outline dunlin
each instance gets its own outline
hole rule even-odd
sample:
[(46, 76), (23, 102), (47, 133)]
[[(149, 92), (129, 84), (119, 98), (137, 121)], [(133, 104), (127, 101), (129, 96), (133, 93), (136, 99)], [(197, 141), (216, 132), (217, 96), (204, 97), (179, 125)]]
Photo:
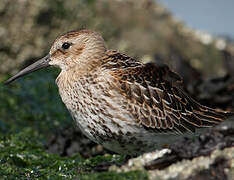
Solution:
[(197, 133), (199, 129), (213, 126), (220, 123), (233, 113), (220, 111), (203, 106), (194, 100), (179, 88), (178, 84), (182, 81), (179, 75), (172, 71), (165, 65), (158, 65), (151, 63), (143, 64), (128, 56), (116, 51), (106, 49), (103, 38), (98, 33), (88, 30), (82, 30), (69, 32), (57, 38), (53, 44), (48, 55), (27, 67), (5, 82), (7, 84), (18, 78), (41, 68), (46, 67), (51, 65), (60, 67), (61, 71), (56, 80), (61, 98), (78, 126), (85, 135), (92, 140), (117, 153), (130, 154), (137, 154), (159, 148), (163, 145), (175, 142), (184, 135), (192, 135)]

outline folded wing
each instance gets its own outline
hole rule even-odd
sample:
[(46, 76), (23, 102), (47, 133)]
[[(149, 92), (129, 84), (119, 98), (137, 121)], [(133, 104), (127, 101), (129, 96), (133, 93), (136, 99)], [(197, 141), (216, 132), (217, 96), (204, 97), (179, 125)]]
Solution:
[[(137, 123), (147, 128), (154, 129), (164, 132), (172, 131), (173, 132), (183, 133), (189, 131), (194, 133), (196, 128), (209, 127), (218, 124), (233, 114), (227, 112), (215, 110), (201, 105), (186, 94), (176, 85), (182, 81), (179, 75), (172, 71), (165, 65), (157, 65), (153, 63), (144, 64), (138, 63), (126, 66), (121, 66), (119, 61), (119, 67), (112, 70), (111, 74), (116, 80), (118, 88), (121, 94), (125, 96), (128, 100), (127, 108), (129, 112), (134, 115), (136, 122)], [(122, 55), (125, 57), (124, 62), (134, 62), (132, 58)], [(121, 59), (121, 54), (118, 54), (118, 59)]]

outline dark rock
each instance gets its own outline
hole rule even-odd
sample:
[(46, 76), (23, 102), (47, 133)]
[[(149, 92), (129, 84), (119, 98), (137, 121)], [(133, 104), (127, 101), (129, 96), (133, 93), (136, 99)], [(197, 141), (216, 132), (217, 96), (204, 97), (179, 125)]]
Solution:
[(103, 147), (93, 142), (83, 135), (83, 133), (78, 129), (76, 129), (72, 127), (68, 127), (66, 128), (57, 130), (57, 132), (50, 138), (45, 146), (48, 152), (52, 153), (56, 153), (62, 156), (70, 156), (76, 153), (80, 153), (85, 158), (97, 155), (102, 155), (108, 152), (107, 150), (103, 149)]

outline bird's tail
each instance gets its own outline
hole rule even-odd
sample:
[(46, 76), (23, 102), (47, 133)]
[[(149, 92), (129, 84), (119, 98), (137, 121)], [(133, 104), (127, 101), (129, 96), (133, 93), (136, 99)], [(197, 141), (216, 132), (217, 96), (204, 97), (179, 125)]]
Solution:
[[(193, 111), (193, 115), (194, 119), (197, 123), (197, 127), (210, 127), (218, 124), (222, 122), (232, 116), (234, 116), (234, 113), (232, 112), (231, 112), (220, 110), (215, 109), (204, 106), (200, 104), (191, 98), (187, 96), (189, 98), (191, 105), (192, 103)], [(192, 117), (191, 120), (193, 119)]]
[(198, 127), (198, 129), (206, 127), (211, 127), (219, 124), (228, 118), (232, 116), (234, 116), (234, 112), (228, 112), (220, 110), (213, 109), (202, 105), (200, 104), (180, 90), (180, 94), (185, 100), (186, 98), (185, 109), (185, 113), (181, 113), (180, 124), (180, 126), (176, 128), (182, 133), (187, 131), (194, 132), (195, 132)]
[(208, 127), (213, 126), (220, 123), (228, 118), (232, 116), (234, 116), (234, 113), (220, 110), (213, 109), (202, 105), (198, 104), (199, 109), (194, 109), (194, 115), (198, 117), (201, 121), (201, 126), (204, 127)]

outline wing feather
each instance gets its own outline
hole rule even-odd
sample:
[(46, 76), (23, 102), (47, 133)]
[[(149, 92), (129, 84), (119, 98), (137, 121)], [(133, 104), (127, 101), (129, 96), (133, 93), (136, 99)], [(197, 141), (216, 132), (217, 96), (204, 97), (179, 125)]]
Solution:
[(129, 100), (129, 110), (134, 116), (137, 123), (149, 128), (157, 130), (161, 132), (166, 132), (171, 131), (176, 133), (195, 132), (195, 129), (201, 127), (209, 127), (219, 123), (232, 114), (227, 112), (215, 110), (201, 105), (184, 93), (177, 85), (182, 82), (182, 80), (179, 75), (169, 69), (169, 67), (165, 65), (157, 65), (153, 63), (143, 64), (137, 62), (132, 58), (126, 56), (119, 53), (113, 54), (111, 63), (106, 63), (105, 66), (109, 68), (114, 67), (109, 73), (115, 78), (118, 83), (120, 92)]

